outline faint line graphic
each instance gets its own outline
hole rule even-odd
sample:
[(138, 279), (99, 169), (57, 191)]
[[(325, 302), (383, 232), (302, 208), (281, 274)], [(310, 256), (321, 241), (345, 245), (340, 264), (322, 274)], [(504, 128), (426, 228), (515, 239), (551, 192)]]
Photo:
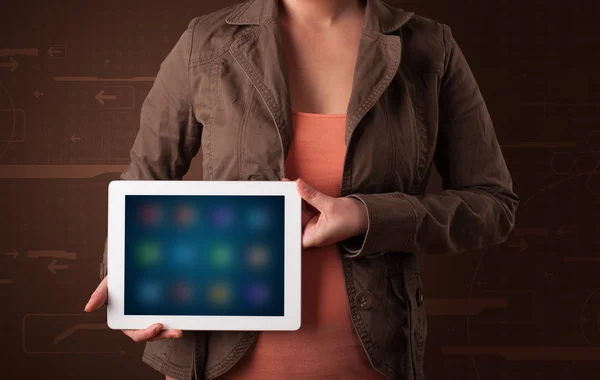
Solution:
[(155, 79), (155, 77), (143, 77), (121, 78), (111, 78), (87, 77), (81, 77), (59, 76), (55, 76), (53, 81), (60, 82), (153, 82)]
[(511, 346), (483, 346), (473, 347), (451, 346), (441, 347), (442, 354), (451, 355), (497, 355), (509, 361), (596, 361), (600, 360), (600, 348), (580, 347), (560, 347), (538, 346), (521, 346), (517, 347)]
[(13, 113), (12, 127), (10, 135), (9, 141), (4, 148), (0, 153), (0, 159), (5, 154), (9, 147), (12, 141), (16, 128), (17, 123), (14, 103), (10, 94), (6, 89), (2, 83), (3, 82), (0, 82), (0, 86), (5, 93), (10, 103), (11, 108), (10, 108)]
[[(596, 346), (600, 344), (600, 288), (595, 288), (586, 298), (581, 309), (580, 320), (580, 327), (582, 336), (588, 346)], [(595, 335), (595, 344), (592, 343), (592, 336)]]
[[(48, 257), (52, 259), (47, 267), (50, 272), (55, 276), (58, 270), (65, 270), (69, 268), (67, 264), (59, 264), (57, 259), (76, 260), (77, 258), (77, 253), (58, 250), (31, 250), (27, 252), (27, 257), (31, 259), (36, 259), (44, 257)], [(5, 255), (14, 257), (12, 258), (15, 259), (21, 254), (14, 248), (11, 252), (5, 252)]]
[(582, 102), (578, 103), (556, 102), (536, 101), (534, 102), (523, 102), (519, 105), (526, 107), (542, 107), (546, 108), (550, 106), (553, 107), (569, 107), (592, 106), (600, 106), (600, 102)]
[[(468, 295), (469, 298), (473, 297), (473, 291), (475, 287), (476, 283), (476, 276), (483, 262), (483, 259), (488, 252), (488, 248), (484, 248), (475, 268)], [(471, 319), (468, 315), (466, 318), (466, 327), (467, 343), (469, 348), (473, 347), (472, 346), (471, 339)], [(476, 364), (474, 355), (470, 354), (471, 363), (474, 370), (476, 376), (478, 380), (481, 380), (480, 376), (479, 371)]]
[(115, 173), (121, 173), (126, 169), (127, 165), (0, 165), (0, 179), (14, 178), (47, 179), (71, 179), (75, 178), (84, 179), (90, 179), (104, 174)]
[(547, 237), (549, 233), (548, 228), (520, 228), (516, 227), (512, 232), (507, 244), (510, 247), (515, 248), (519, 248), (519, 252), (524, 252), (530, 246), (525, 236)]
[(54, 275), (56, 275), (57, 272), (55, 271), (60, 270), (64, 270), (68, 269), (68, 265), (64, 264), (58, 264), (56, 259), (53, 259), (48, 266), (48, 270)]
[(12, 123), (14, 127), (10, 133), (10, 135), (4, 135), (9, 131), (0, 130), (0, 142), (12, 143), (25, 141), (25, 135), (26, 115), (24, 110), (20, 109), (0, 109), (0, 126), (8, 125)]
[(592, 130), (588, 136), (586, 140), (586, 144), (592, 153), (596, 158), (598, 160), (600, 160), (600, 130)]
[(600, 195), (600, 174), (598, 173), (592, 173), (588, 178), (586, 182), (586, 185), (591, 194), (596, 195)]
[(589, 263), (593, 263), (600, 262), (600, 257), (589, 257), (581, 256), (577, 256), (575, 257), (567, 257), (563, 260), (566, 262), (570, 262)]
[(14, 56), (18, 55), (33, 56), (38, 56), (39, 54), (39, 49), (35, 48), (0, 48), (0, 56)]
[(501, 148), (508, 148), (529, 149), (533, 148), (548, 149), (557, 149), (555, 148), (567, 149), (576, 148), (576, 143), (572, 142), (521, 142), (523, 143), (507, 144), (501, 144)]
[(114, 339), (114, 334), (119, 334), (109, 329), (102, 316), (95, 314), (25, 314), (22, 320), (22, 349), (24, 353), (29, 354), (57, 355), (64, 354), (125, 354), (120, 343), (127, 340)]
[(105, 103), (105, 100), (116, 100), (116, 95), (106, 95), (104, 94), (105, 90), (103, 88), (95, 97), (96, 101), (102, 105), (106, 104)]
[(53, 259), (48, 265), (48, 270), (55, 276), (58, 270), (65, 270), (69, 268), (67, 264), (58, 264), (58, 259), (77, 260), (77, 253), (73, 252), (61, 251), (40, 251), (34, 250), (27, 253), (28, 258), (32, 258), (36, 259), (42, 257), (49, 257)]
[[(540, 194), (558, 185), (584, 175), (588, 176), (586, 184), (591, 194), (596, 195), (600, 195), (600, 148), (600, 130), (592, 130), (585, 141), (588, 151), (579, 152), (573, 157), (571, 153), (564, 151), (555, 152), (550, 159), (550, 166), (555, 174), (569, 175), (575, 169), (578, 173), (566, 178), (564, 178), (548, 185), (521, 202), (522, 207)], [(576, 149), (577, 145), (575, 142), (527, 142), (523, 143), (500, 145), (504, 148), (527, 148)], [(563, 103), (559, 102), (545, 102), (527, 102), (521, 103), (521, 107), (542, 107), (544, 111), (544, 117), (547, 117), (548, 107), (566, 107), (570, 108), (585, 107), (600, 107), (600, 102)]]
[(82, 96), (91, 100), (89, 103), (85, 103), (83, 108), (97, 110), (101, 109), (110, 110), (118, 110), (133, 109), (135, 105), (135, 88), (132, 86), (91, 86), (81, 91), (83, 92)]
[(60, 259), (77, 260), (77, 252), (71, 252), (56, 250), (31, 250), (27, 252), (28, 258), (50, 257), (54, 259)]
[(526, 240), (522, 237), (519, 238), (515, 240), (512, 239), (506, 244), (510, 247), (514, 247), (519, 248), (519, 252), (524, 252), (529, 246), (529, 245)]
[(530, 196), (529, 198), (525, 199), (521, 202), (520, 207), (524, 206), (539, 195), (550, 189), (567, 182), (574, 179), (584, 176), (589, 176), (586, 182), (588, 189), (595, 195), (590, 188), (589, 179), (593, 177), (600, 177), (600, 175), (596, 173), (592, 173), (590, 176), (590, 173), (579, 173), (562, 179), (552, 183), (544, 187)]
[(474, 298), (462, 299), (442, 298), (440, 299), (430, 299), (426, 301), (427, 314), (431, 316), (438, 315), (449, 315), (458, 316), (477, 315), (488, 309), (499, 309), (506, 308), (508, 304), (508, 300), (504, 298)]
[(575, 234), (576, 236), (576, 232), (577, 230), (575, 225), (570, 226), (562, 225), (558, 228), (557, 232), (558, 236), (562, 237), (563, 236), (567, 235), (571, 235)]
[(94, 157), (81, 157), (76, 159), (79, 160), (77, 161), (86, 162), (108, 161), (117, 162), (129, 162), (131, 158), (126, 158), (124, 157), (120, 158)]
[(522, 236), (526, 235), (543, 237), (547, 237), (549, 233), (548, 228), (523, 228), (517, 227), (513, 229), (512, 235), (517, 236)]
[(82, 323), (73, 326), (68, 329), (62, 333), (56, 336), (53, 340), (53, 344), (55, 345), (59, 343), (69, 337), (73, 335), (77, 332), (83, 330), (105, 330), (109, 327), (104, 323)]
[(13, 260), (14, 259), (19, 256), (19, 252), (15, 249), (11, 250), (13, 251), (5, 252), (6, 257), (7, 256), (12, 256)]
[(62, 59), (66, 58), (67, 50), (67, 46), (65, 45), (52, 45), (46, 51), (49, 56), (54, 59)]
[(12, 57), (10, 57), (8, 62), (0, 62), (0, 68), (9, 68), (10, 70), (10, 72), (14, 72), (19, 66), (18, 62)]

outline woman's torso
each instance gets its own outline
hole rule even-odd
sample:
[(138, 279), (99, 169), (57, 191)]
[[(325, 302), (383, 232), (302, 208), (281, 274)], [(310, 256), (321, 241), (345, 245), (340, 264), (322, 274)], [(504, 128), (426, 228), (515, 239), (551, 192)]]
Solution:
[[(291, 104), (293, 111), (293, 138), (285, 163), (287, 179), (294, 180), (300, 178), (329, 196), (339, 197), (346, 149), (345, 139), (346, 111), (351, 91), (353, 75), (362, 23), (362, 10), (356, 9), (333, 24), (318, 28), (300, 23), (286, 17), (280, 19)], [(343, 271), (341, 253), (336, 245), (302, 250), (302, 326), (298, 331), (264, 332), (259, 335), (250, 351), (233, 370), (222, 377), (228, 380), (255, 379), (287, 379), (296, 378), (320, 380), (324, 378), (363, 379), (378, 379), (383, 378), (371, 366), (351, 323)]]
[[(282, 32), (269, 16), (275, 1), (263, 0), (243, 7), (234, 7), (203, 17), (189, 31), (193, 45), (180, 58), (189, 62), (190, 111), (201, 126), (190, 125), (181, 133), (185, 138), (184, 145), (171, 148), (181, 154), (193, 154), (199, 141), (204, 180), (280, 180), (287, 176), (286, 157), (294, 141), (292, 106), (289, 102), (292, 87), (287, 85), (281, 48)], [(444, 46), (439, 25), (419, 18), (405, 30), (406, 36), (402, 42), (396, 31), (411, 19), (412, 13), (389, 7), (376, 0), (369, 2), (371, 8), (359, 37), (351, 94), (343, 103), (347, 118), (344, 134), (345, 158), (340, 179), (339, 195), (344, 196), (353, 193), (422, 192), (431, 165), (437, 125), (437, 88), (444, 65)], [(422, 342), (426, 333), (424, 310), (415, 300), (416, 291), (421, 285), (414, 255), (408, 253), (401, 255), (384, 255), (362, 260), (341, 258), (349, 318), (362, 346), (376, 368), (390, 376), (410, 370), (421, 371), (419, 360), (423, 351)], [(218, 331), (185, 334), (180, 342), (159, 342), (148, 344), (144, 357), (147, 362), (187, 373), (195, 339), (207, 346), (205, 376), (212, 379), (229, 370), (252, 345), (258, 335), (254, 332)], [(150, 175), (132, 166), (127, 175), (133, 178), (144, 178)], [(179, 172), (180, 162), (160, 162), (155, 165), (169, 165), (170, 171)], [(321, 114), (339, 107), (337, 103), (326, 110), (310, 109)], [(419, 56), (412, 53), (421, 51), (423, 45), (428, 50)]]

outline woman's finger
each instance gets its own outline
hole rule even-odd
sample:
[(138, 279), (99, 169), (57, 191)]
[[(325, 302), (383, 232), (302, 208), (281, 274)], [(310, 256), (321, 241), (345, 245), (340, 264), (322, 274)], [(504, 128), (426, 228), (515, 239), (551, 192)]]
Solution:
[(306, 183), (303, 180), (299, 179), (297, 181), (297, 186), (300, 196), (309, 204), (319, 211), (324, 213), (332, 203), (336, 199), (322, 193)]
[(163, 328), (163, 325), (159, 323), (152, 325), (145, 329), (141, 330), (122, 330), (125, 334), (131, 338), (135, 342), (139, 342), (146, 341), (153, 338), (159, 334), (160, 334)]
[(322, 240), (321, 233), (317, 228), (317, 224), (318, 220), (314, 218), (309, 221), (304, 229), (302, 236), (302, 248), (318, 247)]
[(311, 207), (306, 201), (302, 200), (302, 204), (301, 208), (302, 212), (301, 222), (302, 228), (305, 228), (306, 224), (314, 217), (319, 213)]
[(169, 330), (164, 330), (154, 337), (148, 340), (150, 342), (156, 341), (164, 339), (177, 339), (182, 337), (182, 332), (181, 330), (171, 329), (167, 329)]
[(92, 294), (89, 300), (84, 309), (85, 312), (90, 312), (96, 310), (107, 303), (108, 296), (107, 283), (107, 276), (101, 282), (96, 289)]

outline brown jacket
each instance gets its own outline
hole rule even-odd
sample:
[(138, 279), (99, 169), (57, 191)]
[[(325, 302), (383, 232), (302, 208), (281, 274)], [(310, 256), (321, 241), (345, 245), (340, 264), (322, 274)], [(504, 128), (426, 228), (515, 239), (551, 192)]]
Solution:
[[(423, 360), (427, 328), (421, 279), (415, 254), (461, 252), (504, 242), (513, 227), (519, 198), (512, 190), (512, 180), (504, 160), (486, 105), (471, 71), (448, 26), (386, 4), (379, 0), (368, 0), (352, 90), (347, 112), (346, 151), (341, 194), (361, 199), (368, 211), (369, 223), (367, 234), (342, 243), (344, 275), (352, 322), (373, 368), (393, 379), (423, 379)], [(292, 137), (291, 113), (276, 0), (252, 0), (194, 19), (162, 63), (153, 86), (142, 106), (140, 129), (131, 152), (131, 165), (122, 175), (122, 179), (181, 179), (189, 168), (191, 159), (201, 151), (204, 180), (280, 180), (286, 175), (284, 162)], [(177, 379), (214, 378), (228, 371), (248, 349), (258, 332), (185, 332), (181, 339), (147, 343), (143, 360), (154, 368)], [(443, 192), (424, 195), (432, 165), (436, 166), (443, 179)], [(106, 275), (106, 257), (101, 274)]]

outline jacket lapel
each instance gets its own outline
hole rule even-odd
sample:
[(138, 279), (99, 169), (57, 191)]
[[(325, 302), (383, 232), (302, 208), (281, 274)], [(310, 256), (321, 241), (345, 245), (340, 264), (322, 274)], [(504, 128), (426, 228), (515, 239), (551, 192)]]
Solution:
[(346, 144), (348, 144), (351, 136), (357, 126), (365, 115), (379, 99), (397, 73), (401, 61), (402, 51), (402, 42), (400, 36), (388, 33), (396, 31), (412, 17), (414, 13), (391, 7), (379, 0), (368, 0), (365, 11), (365, 15), (354, 75), (352, 91), (347, 111), (346, 138)]
[[(231, 24), (248, 24), (257, 26), (249, 29), (239, 38), (231, 44), (229, 51), (248, 77), (265, 103), (272, 117), (280, 135), (284, 154), (287, 155), (293, 134), (291, 107), (288, 86), (287, 71), (284, 52), (282, 48), (283, 40), (277, 17), (277, 1), (271, 0), (253, 0), (247, 7), (242, 6), (242, 12), (230, 16), (226, 21)], [(257, 5), (262, 5), (258, 10)]]
[(401, 54), (401, 44), (400, 39), (396, 36), (386, 36), (374, 37), (363, 34), (360, 41), (351, 95), (349, 102), (347, 111), (346, 134), (345, 136), (347, 145), (354, 130), (368, 111), (373, 107), (394, 77), (399, 67)]
[[(229, 25), (253, 25), (231, 44), (229, 51), (248, 76), (265, 103), (272, 116), (281, 138), (284, 155), (288, 152), (292, 137), (292, 118), (284, 51), (281, 47), (283, 42), (278, 20), (278, 0), (251, 0), (243, 4), (226, 20)], [(400, 64), (402, 49), (400, 36), (389, 33), (396, 31), (413, 16), (413, 13), (389, 6), (380, 0), (367, 0), (365, 15), (354, 75), (352, 92), (347, 111), (346, 138), (347, 144), (357, 125), (378, 100), (395, 76)]]

